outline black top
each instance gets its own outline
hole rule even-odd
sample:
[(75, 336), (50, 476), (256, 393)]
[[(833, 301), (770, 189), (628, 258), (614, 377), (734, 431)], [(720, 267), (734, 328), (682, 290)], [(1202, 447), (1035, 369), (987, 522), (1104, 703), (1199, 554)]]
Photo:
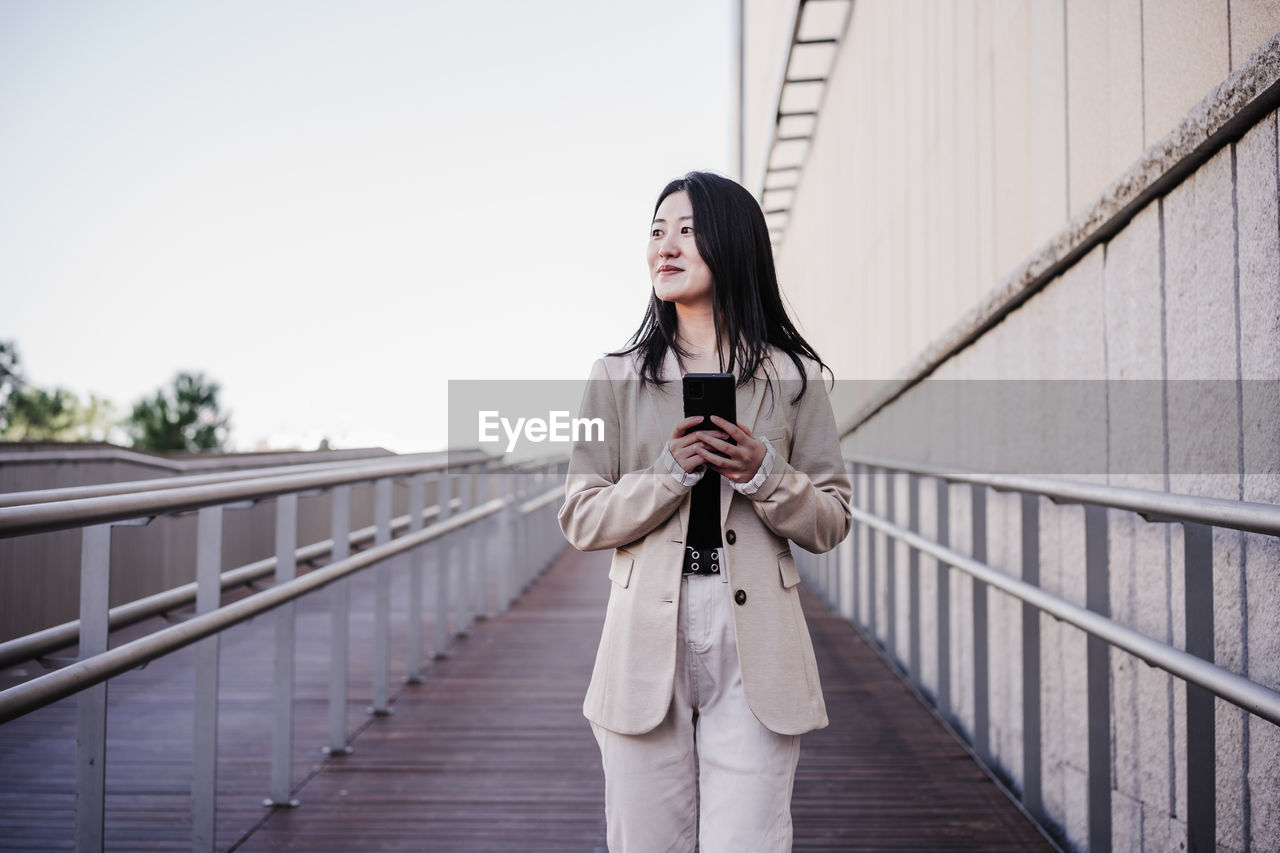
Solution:
[(719, 496), (720, 498), (720, 475), (708, 467), (702, 477), (692, 488), (691, 508), (689, 518), (689, 533), (685, 544), (711, 548), (721, 547)]

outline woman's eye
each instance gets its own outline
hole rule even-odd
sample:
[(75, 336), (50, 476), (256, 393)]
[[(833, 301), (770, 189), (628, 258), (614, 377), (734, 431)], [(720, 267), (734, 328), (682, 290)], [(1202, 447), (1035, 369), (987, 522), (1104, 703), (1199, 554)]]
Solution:
[(692, 233), (693, 230), (692, 226), (685, 226), (681, 228), (681, 233)]
[(659, 237), (662, 233), (660, 229), (655, 229), (651, 231), (651, 237)]

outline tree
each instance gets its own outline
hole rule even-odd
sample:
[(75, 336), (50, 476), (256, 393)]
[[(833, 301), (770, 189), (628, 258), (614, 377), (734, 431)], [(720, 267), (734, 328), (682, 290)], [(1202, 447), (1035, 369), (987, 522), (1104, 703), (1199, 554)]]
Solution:
[(24, 386), (25, 382), (19, 366), (20, 361), (15, 342), (11, 341), (0, 341), (0, 435), (6, 434), (9, 426), (11, 401), (15, 393)]
[(27, 384), (21, 370), (16, 345), (13, 341), (2, 341), (0, 345), (0, 439), (13, 441), (34, 440), (67, 442), (91, 440), (104, 441), (114, 425), (113, 408), (109, 401), (91, 394), (87, 405), (74, 393), (63, 388), (48, 390)]
[(171, 388), (159, 388), (152, 397), (139, 400), (133, 406), (127, 425), (135, 447), (161, 451), (222, 449), (226, 441), (229, 427), (229, 414), (221, 412), (218, 400), (220, 385), (200, 373), (180, 372), (175, 377)]

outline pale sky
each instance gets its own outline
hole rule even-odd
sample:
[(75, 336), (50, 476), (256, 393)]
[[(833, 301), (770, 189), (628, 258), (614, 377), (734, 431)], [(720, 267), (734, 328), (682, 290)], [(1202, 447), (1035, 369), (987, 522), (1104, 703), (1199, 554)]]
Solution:
[(622, 345), (641, 320), (650, 288), (643, 253), (654, 202), (665, 182), (693, 168), (731, 173), (731, 0), (501, 2), (322, 0), (234, 2), (0, 1), (0, 339), (15, 339), (30, 382), (108, 397), (121, 413), (182, 369), (203, 370), (221, 383), (235, 448), (314, 446), (326, 435), (338, 447), (379, 445), (403, 452), (445, 445), (448, 379), (583, 379), (596, 355)]

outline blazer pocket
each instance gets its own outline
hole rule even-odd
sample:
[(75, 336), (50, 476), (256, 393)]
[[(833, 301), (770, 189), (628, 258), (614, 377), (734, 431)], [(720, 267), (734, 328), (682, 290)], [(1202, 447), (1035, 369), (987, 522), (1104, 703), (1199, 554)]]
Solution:
[(625, 551), (617, 550), (613, 557), (609, 573), (609, 579), (616, 584), (623, 588), (628, 587), (630, 578), (634, 564), (634, 557)]
[(785, 588), (790, 588), (796, 586), (800, 581), (800, 577), (793, 556), (789, 550), (778, 554), (778, 565), (782, 586)]
[(775, 428), (768, 428), (758, 433), (761, 437), (768, 438), (775, 451), (775, 453), (783, 459), (789, 461), (790, 445), (790, 432), (784, 427), (779, 427)]

